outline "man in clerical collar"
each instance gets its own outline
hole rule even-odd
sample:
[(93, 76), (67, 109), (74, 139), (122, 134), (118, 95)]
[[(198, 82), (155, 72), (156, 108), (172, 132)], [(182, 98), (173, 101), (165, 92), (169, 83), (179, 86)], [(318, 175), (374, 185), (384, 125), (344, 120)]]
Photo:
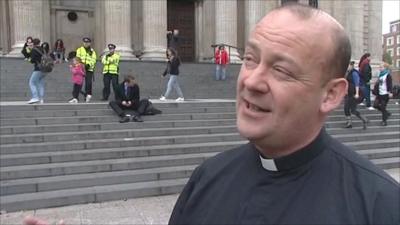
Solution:
[(247, 42), (243, 62), (237, 82), (237, 125), (239, 133), (249, 140), (248, 144), (224, 152), (206, 161), (195, 170), (180, 196), (175, 206), (169, 224), (400, 224), (399, 207), (399, 184), (383, 171), (326, 133), (323, 126), (328, 114), (340, 105), (347, 90), (347, 82), (344, 77), (351, 57), (351, 47), (349, 39), (341, 25), (333, 18), (323, 11), (299, 4), (287, 4), (270, 12), (256, 25)]

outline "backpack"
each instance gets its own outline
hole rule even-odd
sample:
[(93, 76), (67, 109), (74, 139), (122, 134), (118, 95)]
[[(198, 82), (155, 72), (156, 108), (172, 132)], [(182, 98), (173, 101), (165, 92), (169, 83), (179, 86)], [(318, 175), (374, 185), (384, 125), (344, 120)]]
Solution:
[(54, 61), (49, 54), (45, 54), (40, 51), (41, 50), (36, 49), (41, 55), (41, 60), (39, 65), (38, 66), (40, 71), (44, 73), (48, 73), (52, 71), (54, 66)]

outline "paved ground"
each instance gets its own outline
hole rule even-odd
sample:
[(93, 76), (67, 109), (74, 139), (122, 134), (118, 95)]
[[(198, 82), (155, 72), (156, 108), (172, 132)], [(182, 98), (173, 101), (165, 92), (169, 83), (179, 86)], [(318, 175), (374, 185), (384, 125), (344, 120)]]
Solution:
[[(67, 225), (89, 225), (91, 224), (96, 225), (103, 224), (107, 225), (116, 224), (122, 225), (135, 224), (167, 224), (172, 210), (178, 196), (176, 193), (175, 195), (171, 195), (152, 197), (132, 199), (124, 201), (115, 201), (102, 203), (78, 205), (28, 211), (9, 213), (2, 213), (0, 216), (0, 225), (21, 225), (24, 217), (29, 215), (33, 215), (45, 219), (54, 224), (61, 219), (64, 219)], [(390, 169), (386, 171), (399, 182), (400, 180), (400, 169)]]

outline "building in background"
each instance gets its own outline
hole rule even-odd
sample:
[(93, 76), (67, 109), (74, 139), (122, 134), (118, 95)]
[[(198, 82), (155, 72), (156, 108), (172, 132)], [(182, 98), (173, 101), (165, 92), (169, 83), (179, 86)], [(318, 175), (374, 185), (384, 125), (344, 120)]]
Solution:
[(385, 53), (389, 55), (392, 60), (392, 76), (395, 84), (400, 84), (400, 20), (398, 20), (390, 22), (390, 32), (386, 34), (383, 34), (383, 43), (382, 47), (383, 49), (383, 53)]
[(383, 34), (383, 52), (389, 54), (392, 60), (392, 65), (397, 68), (400, 68), (400, 20), (398, 20), (390, 22), (390, 32), (386, 34)]
[(382, 1), (334, 0), (191, 0), (105, 0), (99, 1), (83, 0), (79, 1), (63, 0), (0, 0), (0, 50), (2, 55), (9, 56), (20, 56), (20, 52), (27, 36), (37, 37), (44, 41), (53, 43), (59, 38), (63, 39), (68, 52), (80, 46), (82, 37), (87, 36), (92, 38), (94, 48), (100, 53), (106, 49), (107, 43), (115, 43), (125, 59), (136, 59), (139, 55), (141, 60), (154, 61), (165, 60), (165, 52), (167, 44), (166, 31), (176, 28), (180, 30), (181, 42), (179, 53), (183, 61), (196, 62), (212, 62), (214, 52), (212, 45), (219, 44), (229, 45), (236, 48), (228, 48), (232, 62), (240, 62), (240, 54), (245, 45), (245, 41), (250, 31), (257, 22), (261, 18), (269, 11), (287, 2), (295, 1), (322, 9), (332, 15), (344, 26), (350, 37), (353, 48), (352, 58), (356, 60), (365, 52), (370, 52), (372, 56), (372, 62), (380, 62), (382, 54), (381, 41)]

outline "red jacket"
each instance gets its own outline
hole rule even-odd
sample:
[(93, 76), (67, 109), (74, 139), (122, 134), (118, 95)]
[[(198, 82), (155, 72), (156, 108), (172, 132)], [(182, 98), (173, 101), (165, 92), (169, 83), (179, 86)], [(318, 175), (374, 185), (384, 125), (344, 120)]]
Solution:
[(217, 51), (215, 53), (215, 63), (218, 64), (225, 65), (229, 62), (228, 55), (226, 50), (221, 50), (217, 49)]
[(85, 74), (85, 69), (83, 64), (78, 64), (76, 65), (71, 67), (72, 78), (72, 82), (75, 84), (82, 85), (83, 83), (84, 78)]

